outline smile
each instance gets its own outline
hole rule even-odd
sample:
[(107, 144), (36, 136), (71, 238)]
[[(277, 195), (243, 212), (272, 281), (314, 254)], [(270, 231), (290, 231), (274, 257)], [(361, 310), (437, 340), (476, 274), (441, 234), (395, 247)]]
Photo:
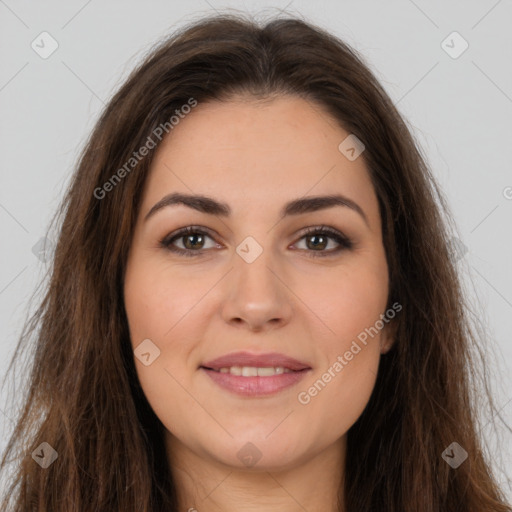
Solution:
[(287, 368), (281, 367), (268, 367), (233, 366), (229, 367), (224, 367), (216, 370), (212, 368), (212, 370), (217, 371), (221, 373), (229, 373), (232, 375), (247, 377), (257, 377), (255, 376), (265, 377), (272, 376), (277, 374), (290, 373), (294, 371)]
[(212, 381), (222, 389), (241, 396), (256, 398), (272, 395), (291, 387), (299, 383), (311, 369), (295, 370), (286, 369), (282, 367), (244, 367), (234, 366), (229, 368), (225, 367), (217, 370), (200, 366), (200, 370), (206, 373)]

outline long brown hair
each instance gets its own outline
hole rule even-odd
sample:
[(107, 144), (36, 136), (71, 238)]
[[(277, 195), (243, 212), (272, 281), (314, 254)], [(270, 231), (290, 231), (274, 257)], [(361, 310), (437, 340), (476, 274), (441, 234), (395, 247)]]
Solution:
[[(379, 202), (384, 242), (390, 274), (389, 305), (397, 301), (402, 305), (393, 349), (382, 357), (375, 389), (364, 412), (349, 431), (345, 483), (339, 487), (348, 511), (383, 512), (511, 511), (495, 481), (478, 430), (475, 375), (484, 375), (475, 359), (481, 341), (474, 333), (450, 245), (449, 213), (444, 200), (403, 118), (361, 57), (353, 49), (324, 30), (296, 18), (276, 18), (263, 26), (243, 16), (222, 15), (197, 21), (179, 31), (153, 49), (109, 102), (86, 144), (55, 222), (59, 221), (59, 234), (44, 299), (24, 327), (12, 363), (21, 357), (21, 347), (32, 347), (23, 406), (1, 464), (5, 471), (11, 458), (17, 467), (1, 510), (26, 511), (177, 511), (176, 491), (164, 453), (163, 427), (145, 399), (136, 375), (123, 301), (124, 272), (142, 192), (155, 151), (150, 152), (128, 171), (126, 164), (147, 141), (171, 116), (192, 98), (199, 102), (229, 100), (234, 93), (248, 93), (260, 99), (286, 94), (297, 95), (330, 113), (347, 132), (355, 134), (365, 145), (364, 157)], [(441, 455), (455, 441), (468, 453), (468, 459), (454, 470)], [(59, 454), (50, 467), (42, 468), (31, 454), (48, 448), (46, 442)], [(485, 377), (482, 382), (493, 412), (497, 412)], [(122, 179), (104, 187), (124, 165)]]

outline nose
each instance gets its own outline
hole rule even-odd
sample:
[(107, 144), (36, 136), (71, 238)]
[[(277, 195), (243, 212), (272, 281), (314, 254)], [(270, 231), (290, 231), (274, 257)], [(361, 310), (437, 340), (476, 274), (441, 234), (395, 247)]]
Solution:
[(284, 326), (290, 321), (292, 313), (292, 301), (293, 294), (288, 286), (286, 277), (271, 256), (271, 251), (264, 250), (258, 258), (250, 263), (247, 262), (237, 254), (234, 255), (234, 268), (229, 272), (225, 286), (226, 293), (222, 306), (222, 317), (227, 323), (240, 327), (244, 326), (254, 332), (274, 329)]

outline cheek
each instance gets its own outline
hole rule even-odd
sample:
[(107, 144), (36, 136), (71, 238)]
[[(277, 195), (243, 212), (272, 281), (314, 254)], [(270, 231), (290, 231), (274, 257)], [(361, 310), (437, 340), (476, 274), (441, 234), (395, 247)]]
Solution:
[[(124, 293), (126, 313), (128, 320), (131, 344), (134, 351), (134, 362), (137, 376), (145, 396), (152, 409), (160, 420), (164, 422), (167, 429), (175, 429), (180, 425), (175, 422), (181, 415), (169, 414), (172, 411), (195, 407), (190, 398), (183, 390), (183, 384), (187, 385), (186, 380), (188, 369), (186, 365), (189, 348), (186, 334), (183, 330), (184, 322), (178, 322), (186, 313), (183, 298), (176, 290), (166, 286), (163, 281), (155, 278), (156, 270), (139, 266), (134, 272), (129, 267), (126, 274)], [(180, 331), (180, 343), (172, 342), (177, 339), (174, 333)], [(143, 356), (139, 358), (138, 355), (150, 353), (149, 358)], [(138, 349), (144, 345), (144, 350)]]
[(370, 340), (378, 339), (381, 333), (368, 336), (368, 330), (374, 328), (385, 312), (388, 295), (388, 288), (387, 267), (377, 260), (372, 266), (371, 261), (366, 262), (359, 258), (353, 264), (345, 266), (328, 274), (318, 276), (314, 279), (303, 280), (300, 286), (299, 296), (304, 297), (308, 307), (322, 321), (310, 323), (316, 330), (315, 338), (322, 343), (322, 352), (328, 355), (332, 359), (349, 349), (352, 340), (358, 337), (364, 342), (365, 332)]
[(356, 422), (366, 406), (373, 390), (377, 375), (380, 358), (379, 332), (367, 330), (365, 323), (361, 323), (360, 317), (350, 315), (350, 311), (345, 311), (338, 319), (336, 326), (338, 335), (328, 340), (324, 339), (319, 351), (324, 355), (322, 359), (323, 363), (319, 365), (309, 379), (298, 389), (297, 401), (304, 414), (311, 419), (317, 418), (322, 420), (310, 420), (321, 432), (329, 424), (328, 432), (335, 437), (343, 434)]
[(373, 265), (369, 264), (345, 268), (324, 287), (325, 293), (320, 294), (317, 287), (308, 295), (313, 298), (308, 304), (312, 310), (320, 312), (321, 319), (314, 337), (317, 342), (318, 353), (321, 354), (320, 363), (311, 377), (301, 388), (297, 400), (311, 417), (323, 417), (324, 421), (332, 420), (339, 430), (344, 432), (353, 425), (364, 409), (370, 397), (374, 387), (380, 359), (380, 342), (383, 324), (380, 316), (385, 313), (388, 291), (387, 268), (378, 261)]
[(323, 431), (325, 435), (335, 438), (346, 433), (361, 415), (367, 404), (374, 388), (378, 366), (379, 355), (373, 350), (365, 348), (349, 362), (338, 363), (342, 366), (331, 365), (315, 380), (310, 383), (310, 387), (305, 389), (299, 400), (304, 413), (310, 418), (321, 418), (317, 426), (319, 433)]
[(159, 344), (166, 343), (174, 338), (174, 333), (182, 330), (187, 323), (187, 316), (194, 311), (204, 292), (205, 285), (180, 277), (179, 272), (172, 272), (158, 261), (148, 259), (134, 258), (132, 264), (128, 266), (125, 279), (124, 296), (126, 310), (132, 341), (134, 345), (142, 338), (152, 338)]
[[(135, 257), (127, 267), (124, 286), (124, 300), (136, 370), (140, 383), (148, 401), (157, 415), (165, 415), (175, 407), (191, 407), (194, 403), (187, 404), (188, 396), (182, 386), (189, 387), (190, 378), (196, 372), (195, 359), (191, 357), (199, 337), (198, 331), (205, 327), (198, 304), (204, 292), (204, 285), (187, 286), (187, 282), (176, 275), (169, 279), (169, 269), (154, 261), (150, 264)], [(149, 357), (138, 357), (141, 353), (146, 354), (150, 352)], [(171, 415), (167, 420), (172, 421)]]

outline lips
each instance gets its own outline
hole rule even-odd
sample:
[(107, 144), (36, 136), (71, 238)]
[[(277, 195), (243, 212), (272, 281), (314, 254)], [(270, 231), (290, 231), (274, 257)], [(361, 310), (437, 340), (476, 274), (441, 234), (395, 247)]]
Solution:
[(222, 368), (226, 368), (235, 366), (242, 367), (257, 367), (261, 368), (276, 367), (282, 367), (294, 371), (300, 371), (311, 367), (306, 363), (280, 353), (252, 354), (248, 352), (234, 352), (206, 362), (201, 365), (201, 367), (218, 371)]

